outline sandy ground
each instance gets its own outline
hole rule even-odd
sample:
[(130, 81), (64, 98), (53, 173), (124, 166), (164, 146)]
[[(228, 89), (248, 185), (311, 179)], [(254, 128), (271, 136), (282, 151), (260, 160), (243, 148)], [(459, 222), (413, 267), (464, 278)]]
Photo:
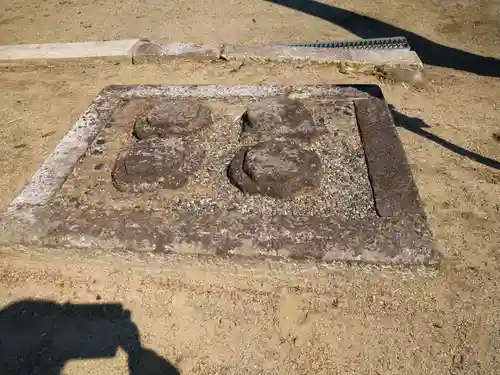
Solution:
[[(165, 42), (236, 43), (240, 44), (279, 43), (326, 41), (353, 38), (353, 34), (322, 19), (265, 1), (226, 0), (191, 1), (175, 0), (164, 1), (156, 0), (129, 0), (125, 1), (109, 0), (21, 0), (14, 2), (0, 1), (0, 44), (32, 43), (133, 38), (140, 37)], [(408, 30), (443, 44), (463, 47), (470, 51), (496, 56), (500, 54), (497, 41), (500, 36), (500, 4), (494, 0), (448, 0), (444, 1), (422, 0), (415, 2), (396, 0), (385, 3), (374, 1), (325, 0), (321, 3), (334, 5), (340, 8), (357, 12)], [(288, 0), (293, 4), (299, 4), (298, 0)], [(397, 36), (392, 34), (378, 36)]]
[[(386, 97), (398, 112), (399, 131), (444, 259), (440, 269), (384, 269), (336, 264), (331, 266), (227, 259), (159, 258), (129, 254), (91, 254), (51, 249), (2, 248), (0, 260), (0, 301), (2, 305), (36, 297), (61, 303), (120, 303), (131, 312), (145, 345), (185, 374), (500, 374), (500, 302), (499, 296), (500, 246), (500, 144), (493, 134), (499, 132), (500, 80), (448, 69), (429, 67), (430, 87), (417, 90), (395, 84), (381, 83)], [(7, 204), (102, 87), (116, 83), (319, 83), (376, 82), (373, 77), (345, 76), (326, 66), (247, 65), (232, 73), (233, 67), (225, 63), (176, 63), (160, 66), (94, 65), (1, 70), (2, 101), (0, 105), (0, 190), (0, 207)], [(143, 36), (169, 41), (259, 42), (345, 38), (348, 33), (316, 18), (263, 2), (155, 3), (132, 2), (115, 9), (113, 2), (21, 2), (0, 4), (0, 43), (11, 43)], [(474, 52), (499, 56), (497, 2), (486, 2), (474, 12), (468, 12), (476, 2), (426, 2), (408, 4), (399, 1), (386, 8), (374, 2), (344, 4), (370, 15), (402, 26), (427, 37)], [(63, 374), (128, 374), (127, 355), (121, 350), (114, 358), (65, 361)], [(22, 337), (25, 351), (37, 350), (41, 337), (28, 334)], [(23, 327), (23, 320), (9, 320), (0, 314), (0, 326)], [(85, 329), (66, 332), (65, 341), (85, 335)], [(74, 16), (93, 24), (90, 28), (74, 23)], [(28, 13), (33, 20), (27, 24), (23, 19)], [(408, 17), (409, 9), (419, 13)], [(133, 375), (149, 373), (136, 370)]]

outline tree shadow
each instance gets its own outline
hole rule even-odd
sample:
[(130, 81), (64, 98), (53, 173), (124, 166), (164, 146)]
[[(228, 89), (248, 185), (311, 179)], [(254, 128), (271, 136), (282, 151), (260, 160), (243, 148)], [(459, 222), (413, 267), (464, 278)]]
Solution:
[(440, 137), (425, 130), (427, 128), (431, 128), (431, 126), (426, 123), (421, 119), (405, 115), (397, 111), (394, 106), (389, 105), (394, 119), (395, 125), (403, 128), (427, 139), (457, 154), (468, 158), (474, 161), (494, 169), (500, 170), (500, 162), (490, 158), (486, 157), (457, 145), (454, 144)]
[(130, 313), (119, 304), (58, 304), (54, 302), (42, 300), (22, 300), (6, 307), (0, 311), (0, 374), (5, 375), (60, 375), (64, 366), (67, 361), (77, 359), (108, 358), (114, 357), (120, 347), (128, 354), (129, 375), (180, 375), (174, 366), (151, 350), (144, 348), (140, 341), (138, 329), (131, 319)]
[(266, 1), (300, 11), (307, 14), (326, 20), (347, 30), (361, 38), (375, 38), (405, 36), (412, 49), (416, 51), (423, 63), (438, 66), (469, 72), (484, 76), (500, 77), (500, 60), (492, 57), (483, 56), (439, 44), (417, 34), (379, 20), (331, 5), (326, 4), (313, 0), (264, 0)]
[[(419, 118), (408, 116), (400, 112), (392, 105), (388, 104), (389, 110), (390, 109), (396, 126), (401, 127), (413, 133), (423, 137), (449, 150), (493, 169), (500, 170), (500, 162), (454, 144), (426, 130), (432, 127)], [(362, 84), (352, 85), (348, 84), (343, 86), (352, 87), (369, 95), (375, 98), (385, 100), (382, 90), (378, 85), (368, 84)]]

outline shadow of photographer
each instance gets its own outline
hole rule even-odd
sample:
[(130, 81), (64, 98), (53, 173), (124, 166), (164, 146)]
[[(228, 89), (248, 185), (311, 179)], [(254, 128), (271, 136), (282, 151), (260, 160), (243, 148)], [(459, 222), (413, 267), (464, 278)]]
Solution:
[(52, 301), (38, 300), (24, 300), (11, 304), (0, 311), (0, 366), (2, 375), (60, 375), (64, 366), (67, 361), (77, 359), (110, 358), (115, 356), (120, 347), (128, 354), (129, 375), (179, 375), (178, 370), (170, 363), (151, 350), (142, 347), (137, 326), (132, 322), (130, 312), (124, 309), (121, 304), (58, 304)]

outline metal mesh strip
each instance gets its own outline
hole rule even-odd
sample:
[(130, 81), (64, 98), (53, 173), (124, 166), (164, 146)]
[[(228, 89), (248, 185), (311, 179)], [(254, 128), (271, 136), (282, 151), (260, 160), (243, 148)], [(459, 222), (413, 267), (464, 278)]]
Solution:
[(296, 47), (328, 48), (340, 48), (363, 49), (410, 49), (410, 46), (405, 37), (392, 37), (388, 38), (382, 38), (364, 39), (348, 41), (321, 42), (309, 43), (299, 43), (287, 44), (287, 46)]

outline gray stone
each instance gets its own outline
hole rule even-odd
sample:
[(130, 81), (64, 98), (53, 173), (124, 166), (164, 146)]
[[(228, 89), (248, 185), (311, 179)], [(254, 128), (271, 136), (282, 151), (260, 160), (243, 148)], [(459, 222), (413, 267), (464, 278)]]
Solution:
[[(286, 257), (330, 262), (336, 260), (401, 264), (436, 264), (439, 260), (424, 213), (416, 206), (421, 204), (419, 197), (413, 193), (411, 174), (407, 173), (406, 156), (397, 149), (401, 147), (389, 110), (379, 87), (367, 85), (358, 86), (194, 85), (141, 85), (137, 86), (112, 86), (103, 90), (63, 139), (0, 218), (0, 244), (20, 243), (33, 245), (77, 247), (113, 251), (120, 249), (171, 253)], [(239, 132), (234, 123), (233, 108), (251, 105), (254, 101), (277, 96), (299, 98), (311, 109), (317, 119), (323, 118), (329, 132), (308, 145), (294, 141), (306, 149), (313, 148), (321, 158), (323, 173), (321, 184), (310, 194), (300, 194), (284, 199), (244, 194), (232, 187), (222, 171), (241, 144), (238, 138)], [(149, 104), (179, 99), (210, 100), (217, 108), (213, 124), (203, 141), (202, 169), (191, 175), (189, 184), (179, 191), (156, 191), (150, 194), (120, 194), (111, 183), (109, 170), (116, 161), (116, 152), (130, 142), (128, 128)], [(188, 138), (171, 136), (183, 144), (188, 140), (194, 145), (198, 136)], [(106, 139), (105, 145), (98, 145), (96, 139)], [(96, 163), (104, 163), (104, 168), (95, 170)], [(165, 142), (155, 138), (144, 142)], [(395, 199), (410, 200), (398, 204)], [(252, 181), (242, 167), (241, 172)], [(405, 173), (395, 175), (399, 169)]]
[(295, 47), (284, 45), (225, 45), (221, 54), (224, 59), (229, 60), (251, 59), (257, 61), (307, 61), (324, 63), (333, 62), (350, 59), (350, 50), (345, 48), (322, 48), (300, 47)]
[(217, 60), (220, 58), (222, 46), (214, 45), (208, 45), (192, 43), (176, 43), (170, 44), (144, 43), (138, 48), (136, 50), (133, 56), (133, 63), (136, 64), (167, 61), (175, 59), (198, 60)]
[(153, 137), (158, 137), (163, 138), (171, 136), (186, 136), (197, 132), (203, 128), (209, 126), (212, 122), (211, 109), (193, 100), (179, 100), (177, 101), (169, 101), (156, 106), (150, 110), (144, 118), (139, 118), (136, 122), (134, 128), (134, 135), (140, 139), (147, 139)]
[(234, 185), (249, 194), (259, 194), (274, 197), (286, 197), (311, 190), (319, 186), (322, 175), (321, 161), (316, 153), (302, 148), (294, 143), (281, 141), (268, 141), (256, 145), (250, 148), (245, 148), (239, 151), (230, 165), (229, 176)]
[(243, 124), (241, 137), (242, 141), (248, 141), (257, 142), (275, 139), (286, 139), (293, 138), (297, 140), (301, 140), (308, 141), (322, 134), (326, 131), (323, 127), (315, 124), (311, 113), (304, 104), (297, 100), (282, 98), (271, 98), (249, 105), (246, 113), (243, 117)]
[(204, 157), (204, 152), (200, 148), (177, 137), (165, 139), (153, 138), (136, 142), (129, 150), (120, 153), (116, 161), (112, 173), (112, 177), (115, 187), (121, 192), (140, 192), (153, 191), (159, 189), (177, 189), (183, 187), (188, 181), (190, 176), (199, 169)]
[(298, 47), (283, 45), (264, 45), (260, 46), (238, 45), (225, 45), (221, 55), (226, 60), (251, 60), (265, 63), (269, 61), (298, 62), (309, 62), (336, 65), (341, 73), (356, 73), (373, 74), (378, 76), (382, 75), (387, 78), (409, 83), (418, 86), (426, 85), (426, 79), (423, 73), (425, 67), (416, 52), (406, 49), (386, 49), (374, 50), (366, 49), (332, 48)]
[(381, 99), (374, 98), (369, 100), (360, 100), (356, 102), (355, 107), (358, 124), (365, 152), (369, 175), (373, 190), (377, 211), (381, 217), (394, 217), (406, 215), (424, 215), (418, 191), (413, 179), (411, 169), (405, 156), (405, 152), (398, 138), (397, 132), (392, 115), (385, 101)]
[(79, 62), (102, 61), (119, 61), (131, 63), (133, 53), (144, 42), (138, 39), (95, 41), (71, 43), (48, 43), (36, 44), (4, 45), (0, 46), (0, 65), (15, 65), (44, 65), (49, 63), (66, 62), (74, 61)]

